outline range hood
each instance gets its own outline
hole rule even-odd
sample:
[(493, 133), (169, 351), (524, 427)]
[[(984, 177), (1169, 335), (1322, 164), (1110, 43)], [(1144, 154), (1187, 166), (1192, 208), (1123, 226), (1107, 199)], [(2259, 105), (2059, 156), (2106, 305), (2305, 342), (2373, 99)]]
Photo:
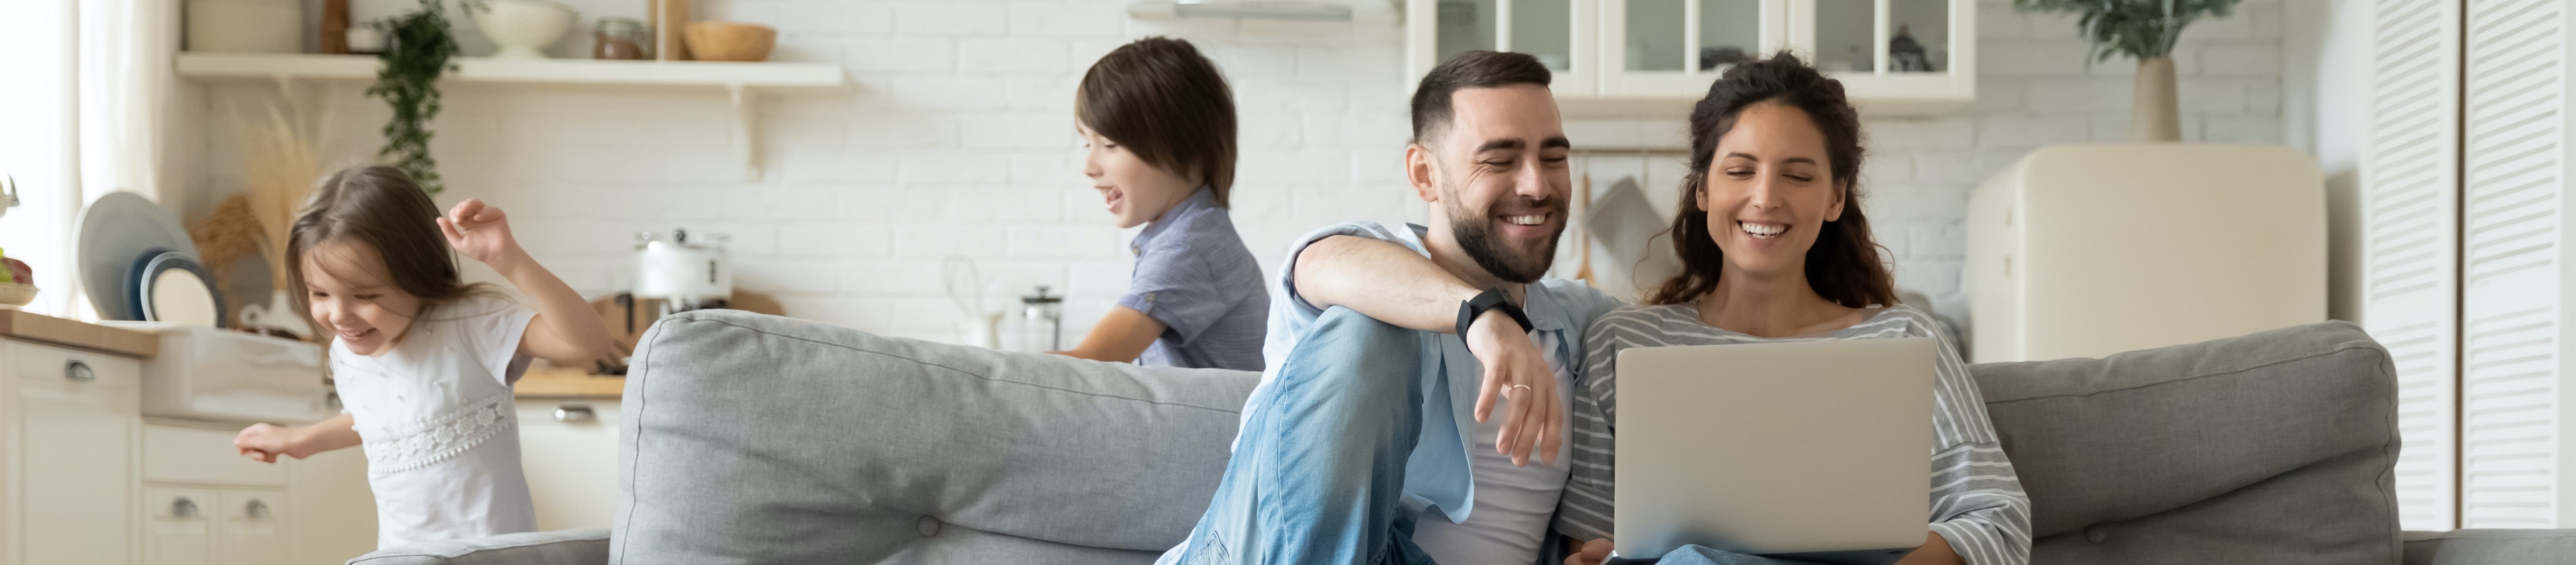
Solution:
[(1223, 18), (1346, 22), (1352, 19), (1352, 8), (1346, 3), (1317, 0), (1150, 0), (1131, 4), (1129, 10), (1131, 17), (1171, 18)]

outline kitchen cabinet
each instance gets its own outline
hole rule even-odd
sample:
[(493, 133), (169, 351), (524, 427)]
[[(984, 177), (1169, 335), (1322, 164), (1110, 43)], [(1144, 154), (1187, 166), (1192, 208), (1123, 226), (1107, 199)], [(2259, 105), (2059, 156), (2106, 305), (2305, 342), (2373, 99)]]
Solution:
[(611, 526), (617, 506), (620, 402), (616, 400), (578, 400), (520, 398), (516, 405), (521, 428), (522, 467), (528, 480), (539, 530), (547, 531), (572, 528)]
[[(354, 450), (343, 450), (300, 461), (289, 459), (271, 465), (241, 457), (230, 447), (234, 431), (245, 423), (174, 421), (147, 423), (142, 431), (144, 551), (146, 565), (210, 564), (237, 565), (284, 563), (337, 563), (372, 550), (374, 538), (371, 496), (363, 487), (363, 456)], [(324, 552), (305, 551), (297, 545), (321, 540), (298, 539), (297, 527), (321, 528), (334, 533), (344, 542)], [(299, 488), (299, 478), (334, 478), (356, 478), (360, 486), (352, 492)], [(337, 458), (318, 461), (334, 472), (324, 476), (300, 468), (325, 456), (359, 455), (360, 467), (330, 466)], [(316, 498), (310, 504), (295, 504), (298, 493)]]
[(1786, 49), (1842, 81), (1854, 104), (1873, 114), (1928, 114), (1962, 109), (1974, 100), (1975, 64), (1975, 0), (1414, 0), (1407, 5), (1407, 68), (1416, 80), (1437, 63), (1466, 50), (1485, 49), (1531, 53), (1556, 72), (1551, 87), (1567, 117), (1681, 117), (1732, 64)]
[(1, 562), (17, 564), (125, 564), (133, 561), (133, 539), (140, 526), (133, 511), (136, 492), (136, 436), (140, 424), (138, 387), (140, 368), (138, 360), (19, 342), (0, 342), (0, 365), (10, 368), (5, 391), (7, 449), (8, 491), (0, 494), (7, 527), (0, 534)]

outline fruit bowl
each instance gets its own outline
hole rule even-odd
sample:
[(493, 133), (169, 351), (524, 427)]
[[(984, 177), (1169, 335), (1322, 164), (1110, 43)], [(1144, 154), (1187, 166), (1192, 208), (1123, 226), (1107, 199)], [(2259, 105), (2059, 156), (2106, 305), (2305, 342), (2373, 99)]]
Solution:
[(35, 285), (24, 283), (0, 283), (0, 305), (15, 306), (23, 306), (32, 302), (37, 295), (39, 290)]

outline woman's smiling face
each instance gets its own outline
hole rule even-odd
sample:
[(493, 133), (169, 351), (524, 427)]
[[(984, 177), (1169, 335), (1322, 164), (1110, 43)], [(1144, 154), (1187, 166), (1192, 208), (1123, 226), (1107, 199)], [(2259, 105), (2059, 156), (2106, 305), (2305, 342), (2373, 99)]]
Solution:
[(1741, 109), (1732, 128), (1720, 138), (1696, 202), (1706, 212), (1706, 226), (1715, 244), (1724, 252), (1725, 270), (1765, 278), (1803, 272), (1806, 253), (1815, 243), (1823, 224), (1840, 219), (1847, 180), (1832, 177), (1825, 136), (1803, 109), (1765, 101)]

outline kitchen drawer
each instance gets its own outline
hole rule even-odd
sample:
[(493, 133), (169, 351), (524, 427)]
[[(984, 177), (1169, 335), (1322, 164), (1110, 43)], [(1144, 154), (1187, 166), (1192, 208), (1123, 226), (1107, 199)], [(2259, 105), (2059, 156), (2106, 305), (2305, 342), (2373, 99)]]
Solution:
[(284, 465), (264, 463), (241, 456), (232, 443), (235, 433), (214, 430), (148, 425), (143, 430), (143, 472), (146, 481), (211, 484), (272, 486), (286, 485), (287, 471)]
[(274, 564), (285, 562), (289, 553), (286, 538), (285, 493), (281, 490), (259, 489), (225, 489), (220, 492), (221, 505), (216, 522), (218, 563), (230, 565)]
[(56, 381), (68, 380), (89, 385), (132, 390), (140, 387), (141, 360), (98, 353), (12, 341), (7, 344), (9, 363), (22, 378)]

